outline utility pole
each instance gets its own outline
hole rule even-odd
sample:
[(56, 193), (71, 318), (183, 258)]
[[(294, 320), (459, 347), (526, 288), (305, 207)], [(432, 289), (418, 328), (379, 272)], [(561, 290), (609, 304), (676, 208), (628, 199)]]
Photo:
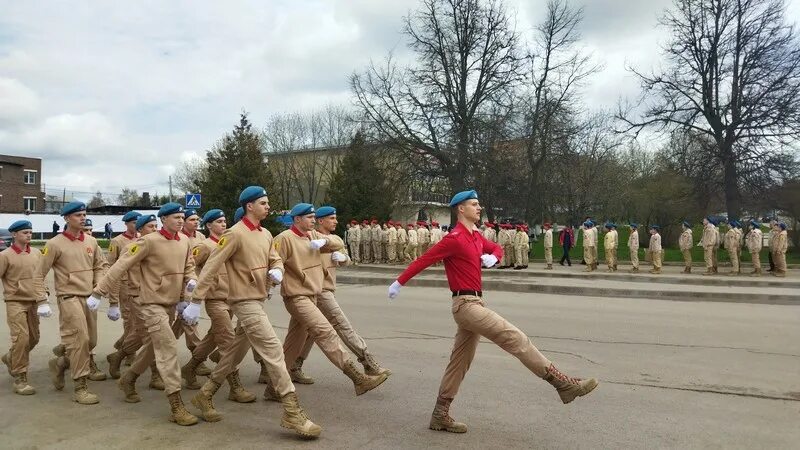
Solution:
[(169, 194), (170, 202), (172, 202), (174, 201), (173, 197), (172, 182), (172, 178), (170, 174), (169, 179)]

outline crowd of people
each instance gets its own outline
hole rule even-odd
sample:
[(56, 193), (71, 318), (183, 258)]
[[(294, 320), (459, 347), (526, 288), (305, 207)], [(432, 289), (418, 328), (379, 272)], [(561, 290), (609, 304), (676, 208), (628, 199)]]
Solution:
[[(301, 368), (313, 344), (353, 383), (356, 395), (361, 395), (383, 384), (392, 372), (379, 364), (336, 301), (336, 268), (351, 262), (344, 241), (333, 233), (337, 226), (336, 208), (300, 203), (291, 209), (292, 226), (274, 237), (261, 224), (270, 213), (267, 192), (260, 186), (249, 186), (238, 195), (239, 206), (230, 227), (222, 209), (212, 209), (202, 214), (173, 202), (163, 205), (156, 215), (130, 211), (122, 217), (127, 230), (111, 240), (107, 254), (99, 246), (86, 223), (86, 204), (77, 201), (66, 204), (61, 211), (67, 228), (48, 241), (41, 252), (31, 245), (32, 223), (22, 219), (9, 225), (14, 243), (0, 254), (0, 279), (3, 285), (12, 348), (1, 357), (13, 379), (13, 392), (23, 396), (37, 393), (27, 378), (31, 353), (40, 339), (40, 321), (52, 316), (51, 297), (58, 310), (59, 341), (48, 364), (54, 388), (63, 391), (68, 372), (73, 383), (72, 400), (82, 405), (96, 405), (101, 399), (89, 389), (89, 381), (101, 382), (110, 377), (116, 380), (125, 402), (138, 403), (137, 378), (150, 370), (149, 388), (164, 391), (169, 402), (169, 420), (183, 426), (223, 419), (212, 400), (223, 383), (229, 384), (228, 400), (244, 404), (257, 400), (242, 384), (238, 368), (250, 350), (261, 367), (259, 382), (265, 384), (263, 399), (283, 404), (281, 425), (308, 439), (319, 436), (322, 430), (301, 407), (294, 385), (315, 383)], [(388, 246), (385, 257), (413, 261), (389, 288), (389, 299), (396, 298), (402, 285), (427, 266), (444, 261), (453, 301), (453, 314), (458, 327), (455, 342), (428, 428), (457, 433), (467, 432), (466, 424), (454, 421), (448, 411), (471, 362), (481, 335), (519, 359), (531, 372), (554, 387), (565, 405), (595, 389), (598, 380), (568, 377), (536, 349), (525, 334), (483, 304), (480, 268), (512, 263), (501, 246), (474, 228), (481, 211), (475, 190), (457, 193), (450, 203), (459, 221), (447, 234), (430, 231), (420, 223), (401, 235), (416, 238), (415, 246)], [(107, 344), (98, 340), (98, 310), (105, 298), (108, 302), (107, 318), (115, 322), (122, 318), (120, 337), (107, 345), (108, 376), (95, 359), (96, 351)], [(283, 344), (279, 339), (263, 307), (276, 286), (291, 317)], [(351, 225), (348, 240), (354, 256), (383, 259), (383, 247), (361, 247), (360, 232), (384, 227)], [(178, 363), (178, 342), (182, 335), (191, 357), (184, 365)], [(201, 337), (197, 326), (203, 306), (211, 322), (207, 333)], [(198, 390), (190, 401), (199, 414), (192, 414), (183, 403), (182, 389)], [(53, 293), (47, 280), (49, 272), (53, 272)], [(209, 360), (217, 364), (211, 369), (206, 364)]]

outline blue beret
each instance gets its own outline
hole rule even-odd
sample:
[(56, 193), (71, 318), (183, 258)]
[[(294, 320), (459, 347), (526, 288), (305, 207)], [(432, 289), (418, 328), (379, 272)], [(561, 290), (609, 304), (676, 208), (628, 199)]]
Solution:
[(316, 210), (316, 218), (321, 218), (329, 216), (334, 215), (337, 213), (335, 208), (331, 206), (323, 206)]
[(195, 209), (186, 209), (184, 210), (185, 216), (185, 218), (188, 218), (195, 215), (199, 215)]
[(8, 231), (11, 232), (15, 232), (30, 229), (32, 230), (32, 224), (30, 221), (24, 220), (19, 220), (14, 222), (8, 227)]
[(582, 224), (588, 228), (590, 228), (595, 224), (592, 221), (588, 220)]
[(220, 209), (211, 209), (205, 213), (200, 223), (204, 226), (209, 222), (212, 222), (224, 216), (224, 212)]
[(638, 228), (638, 224), (636, 223), (632, 223), (632, 222), (628, 225), (632, 228), (636, 229)]
[(755, 228), (759, 228), (761, 227), (761, 223), (760, 223), (754, 219), (750, 221), (750, 225), (754, 227)]
[(123, 216), (122, 221), (125, 223), (137, 220), (141, 215), (142, 214), (136, 211), (129, 211)]
[(167, 216), (178, 213), (183, 213), (184, 209), (182, 205), (174, 202), (164, 204), (159, 210), (158, 213), (158, 217), (162, 217)]
[(147, 214), (149, 215), (140, 215), (136, 220), (136, 229), (139, 230), (142, 228), (147, 224), (151, 222), (156, 221), (156, 216), (152, 214)]
[(91, 219), (87, 218), (84, 222), (84, 227), (92, 227), (93, 225), (93, 223)]
[(243, 207), (238, 207), (235, 212), (234, 215), (234, 223), (239, 222), (244, 216), (244, 211)]
[(610, 222), (606, 222), (604, 226), (605, 228), (610, 229), (614, 228), (614, 224)]
[(682, 224), (684, 226), (688, 228), (691, 228), (691, 224), (687, 221), (683, 221)]
[(654, 229), (656, 230), (660, 229), (660, 226), (655, 224), (650, 226), (650, 229)]
[(86, 210), (86, 204), (82, 202), (78, 201), (72, 201), (63, 206), (60, 213), (61, 216), (66, 216), (78, 212)]
[(453, 196), (449, 204), (451, 208), (456, 206), (462, 202), (472, 199), (478, 199), (478, 193), (474, 190), (470, 190), (464, 191), (458, 193)]
[(787, 227), (786, 223), (782, 222), (780, 222), (779, 224), (778, 222), (778, 226), (783, 230), (786, 230), (787, 228)]
[(267, 192), (263, 187), (257, 186), (249, 186), (243, 190), (239, 196), (239, 204), (242, 205), (252, 202), (262, 197), (267, 196)]
[(290, 216), (293, 217), (302, 216), (310, 214), (315, 213), (315, 210), (312, 204), (306, 203), (299, 203), (292, 207), (290, 212)]

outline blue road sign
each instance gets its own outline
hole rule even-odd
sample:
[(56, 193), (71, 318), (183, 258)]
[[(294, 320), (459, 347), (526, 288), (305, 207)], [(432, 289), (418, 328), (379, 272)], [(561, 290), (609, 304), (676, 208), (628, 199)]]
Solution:
[(190, 194), (186, 194), (185, 199), (185, 204), (186, 208), (191, 208), (196, 209), (201, 207), (201, 194), (197, 193)]

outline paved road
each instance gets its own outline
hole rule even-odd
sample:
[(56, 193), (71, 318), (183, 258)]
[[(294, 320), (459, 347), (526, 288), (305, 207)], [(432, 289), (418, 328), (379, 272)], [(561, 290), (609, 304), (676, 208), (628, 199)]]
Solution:
[[(143, 403), (126, 405), (112, 380), (90, 385), (102, 398), (98, 406), (80, 406), (70, 401), (69, 389), (56, 393), (49, 384), (45, 361), (57, 339), (57, 318), (44, 321), (42, 342), (33, 353), (31, 380), (39, 391), (33, 398), (13, 395), (6, 374), (0, 393), (0, 448), (38, 447), (43, 448), (253, 448), (276, 447), (331, 448), (690, 448), (797, 448), (800, 432), (800, 306), (763, 305), (496, 293), (487, 295), (488, 304), (524, 330), (543, 351), (569, 375), (598, 377), (601, 384), (592, 395), (563, 406), (550, 386), (526, 372), (522, 365), (492, 344), (482, 344), (451, 413), (471, 427), (466, 436), (427, 431), (427, 424), (455, 331), (443, 289), (404, 288), (400, 298), (389, 305), (382, 287), (344, 286), (338, 291), (341, 303), (374, 352), (395, 374), (381, 387), (356, 399), (350, 383), (315, 348), (306, 370), (318, 379), (315, 385), (298, 387), (300, 397), (310, 416), (325, 428), (318, 442), (301, 442), (279, 427), (280, 407), (274, 403), (235, 404), (226, 400), (226, 387), (216, 397), (218, 407), (225, 416), (222, 422), (182, 428), (166, 422), (167, 406), (163, 393), (148, 390), (144, 378), (138, 383)], [(102, 319), (99, 353), (103, 359), (121, 326)], [(282, 337), (289, 319), (278, 296), (266, 308)], [(257, 366), (249, 358), (243, 370), (243, 382), (260, 395), (263, 390), (256, 384)]]

